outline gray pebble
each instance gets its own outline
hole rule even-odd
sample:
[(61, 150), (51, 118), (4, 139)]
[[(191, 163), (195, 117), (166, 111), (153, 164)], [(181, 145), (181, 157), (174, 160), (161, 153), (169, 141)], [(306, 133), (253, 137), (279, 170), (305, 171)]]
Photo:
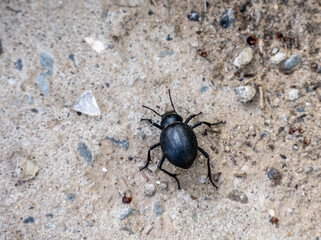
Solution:
[(301, 59), (299, 55), (295, 54), (293, 54), (288, 58), (280, 63), (280, 71), (286, 74), (291, 73), (294, 68), (300, 64), (302, 60)]
[(92, 154), (90, 150), (88, 149), (87, 145), (83, 142), (79, 142), (78, 145), (77, 149), (80, 156), (87, 162), (88, 166), (92, 167)]
[(20, 72), (23, 68), (23, 64), (21, 59), (20, 58), (15, 62), (14, 63), (15, 68), (19, 70)]
[(49, 213), (45, 215), (47, 218), (53, 218), (53, 214), (51, 213)]
[(48, 55), (45, 53), (41, 53), (39, 59), (40, 65), (48, 70), (46, 73), (50, 76), (53, 74), (53, 66), (54, 62), (53, 58), (52, 58)]
[(132, 208), (121, 208), (117, 210), (116, 213), (117, 216), (119, 220), (123, 220), (131, 214), (133, 213), (134, 209)]
[(243, 204), (248, 203), (248, 199), (244, 192), (234, 189), (228, 194), (228, 198), (233, 201), (243, 203)]
[(305, 112), (305, 107), (301, 107), (297, 108), (297, 111), (300, 112)]
[(158, 202), (156, 202), (154, 203), (154, 207), (153, 211), (156, 216), (160, 215), (162, 213), (163, 209), (161, 205), (160, 206)]
[(146, 134), (143, 133), (139, 135), (140, 140), (144, 140), (146, 138)]
[(0, 57), (3, 53), (2, 41), (0, 39)]
[(72, 193), (68, 193), (67, 195), (67, 199), (71, 202), (73, 203), (76, 196), (76, 195)]
[(284, 65), (284, 69), (286, 70), (290, 70), (292, 69), (301, 63), (301, 59), (299, 55), (295, 54), (293, 54), (293, 55), (289, 57), (289, 58), (285, 60)]
[(47, 75), (48, 76), (47, 72), (42, 72), (41, 74), (40, 72), (36, 79), (36, 82), (41, 91), (44, 95), (44, 96), (48, 96), (49, 88), (49, 84), (47, 80), (46, 79)]
[(203, 93), (209, 90), (209, 87), (207, 86), (202, 86), (200, 90), (200, 93)]
[(107, 17), (108, 15), (109, 9), (105, 9), (101, 14), (100, 18), (103, 19)]
[(199, 21), (200, 20), (200, 16), (198, 12), (194, 11), (192, 11), (188, 14), (187, 18), (188, 16), (188, 20), (193, 21)]
[(293, 145), (292, 148), (293, 150), (297, 150), (298, 148), (298, 146), (297, 145)]
[(305, 175), (306, 174), (307, 174), (313, 171), (313, 167), (312, 166), (310, 166), (308, 167), (304, 170)]
[(27, 218), (23, 220), (23, 223), (26, 223), (24, 224), (29, 223), (35, 223), (35, 222), (34, 218), (30, 216), (30, 217)]
[(129, 142), (126, 140), (119, 140), (109, 137), (105, 137), (105, 139), (111, 141), (112, 144), (116, 146), (121, 147), (126, 150), (129, 148)]
[(246, 103), (252, 100), (256, 94), (256, 89), (254, 87), (250, 86), (243, 86), (243, 85), (236, 88), (236, 93), (238, 96), (238, 100), (242, 103)]
[(227, 9), (229, 10), (225, 10), (222, 14), (220, 18), (220, 24), (222, 28), (228, 28), (233, 21), (234, 20), (234, 16), (233, 11), (232, 9)]
[(166, 56), (170, 56), (174, 55), (175, 51), (173, 50), (167, 50), (159, 52), (158, 57), (161, 58), (165, 58)]
[(269, 179), (276, 182), (280, 181), (281, 177), (281, 173), (276, 169), (272, 167), (273, 168), (270, 168), (267, 174)]

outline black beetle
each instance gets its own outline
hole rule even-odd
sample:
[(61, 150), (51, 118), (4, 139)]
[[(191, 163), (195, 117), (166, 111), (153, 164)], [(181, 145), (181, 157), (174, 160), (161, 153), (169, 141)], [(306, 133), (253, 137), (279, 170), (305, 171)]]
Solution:
[(203, 124), (207, 125), (209, 127), (223, 123), (223, 121), (212, 123), (202, 121), (190, 126), (188, 124), (190, 120), (203, 113), (194, 114), (190, 115), (183, 123), (183, 118), (176, 113), (169, 89), (169, 97), (173, 110), (165, 113), (161, 115), (154, 110), (144, 105), (142, 107), (149, 109), (162, 118), (161, 125), (154, 122), (150, 119), (141, 119), (141, 121), (147, 121), (155, 127), (162, 130), (160, 137), (160, 142), (153, 145), (149, 148), (146, 163), (140, 170), (146, 169), (151, 160), (150, 152), (157, 147), (161, 146), (163, 155), (157, 167), (164, 172), (175, 179), (178, 184), (178, 189), (180, 189), (180, 184), (177, 178), (177, 174), (173, 174), (161, 168), (166, 158), (174, 165), (181, 168), (186, 169), (190, 168), (197, 156), (197, 151), (199, 151), (207, 158), (208, 176), (213, 186), (218, 189), (211, 177), (210, 161), (209, 156), (198, 144), (196, 136), (193, 129)]

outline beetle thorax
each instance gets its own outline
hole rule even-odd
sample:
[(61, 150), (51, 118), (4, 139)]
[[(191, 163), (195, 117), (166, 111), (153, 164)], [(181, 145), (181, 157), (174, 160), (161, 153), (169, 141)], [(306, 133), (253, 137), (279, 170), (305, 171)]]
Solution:
[(167, 125), (172, 123), (175, 122), (182, 122), (183, 120), (183, 118), (175, 112), (171, 111), (173, 112), (168, 112), (166, 113), (162, 116), (161, 127), (164, 129)]

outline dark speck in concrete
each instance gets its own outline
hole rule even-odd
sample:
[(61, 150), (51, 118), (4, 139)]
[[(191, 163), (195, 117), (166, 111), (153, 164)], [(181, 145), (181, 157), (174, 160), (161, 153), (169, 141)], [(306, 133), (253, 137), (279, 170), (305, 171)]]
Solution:
[(305, 107), (301, 107), (297, 108), (297, 111), (300, 112), (305, 112)]
[(234, 19), (233, 13), (234, 12), (230, 9), (224, 11), (220, 18), (220, 24), (222, 28), (228, 28)]
[(166, 38), (167, 41), (172, 41), (173, 39), (169, 33), (167, 36), (167, 40)]
[(34, 218), (30, 216), (30, 217), (27, 218), (23, 220), (23, 223), (26, 223), (24, 224), (29, 223), (35, 223), (35, 222)]
[(107, 137), (104, 139), (111, 141), (113, 145), (121, 147), (126, 150), (129, 148), (129, 142), (126, 140), (118, 140), (113, 138)]
[(14, 63), (15, 68), (19, 70), (20, 72), (23, 68), (23, 64), (21, 59), (20, 58), (15, 62)]
[(74, 195), (76, 194), (70, 193), (67, 194), (67, 199), (73, 203), (75, 199), (76, 196)]
[(108, 89), (110, 87), (110, 83), (106, 82), (105, 85)]
[(0, 39), (0, 57), (3, 53), (2, 41)]
[(133, 230), (127, 227), (124, 227), (120, 228), (120, 231), (128, 231), (129, 232), (129, 236), (130, 235), (134, 234)]
[(87, 162), (88, 166), (92, 167), (92, 154), (90, 150), (89, 150), (87, 146), (84, 142), (80, 142), (78, 143), (78, 147), (77, 149), (80, 156)]
[(51, 213), (49, 213), (45, 215), (47, 218), (53, 218), (53, 214)]
[(70, 56), (68, 56), (70, 60), (74, 63), (74, 66), (76, 66), (75, 60), (75, 56), (72, 52), (71, 54), (68, 55)]

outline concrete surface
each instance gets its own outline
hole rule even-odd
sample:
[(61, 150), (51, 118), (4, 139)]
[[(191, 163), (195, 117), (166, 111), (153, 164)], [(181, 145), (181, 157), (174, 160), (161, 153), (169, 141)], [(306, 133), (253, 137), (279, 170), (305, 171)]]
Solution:
[[(204, 1), (134, 1), (6, 1), (0, 3), (1, 134), (0, 149), (0, 239), (319, 239), (321, 235), (321, 203), (320, 120), (321, 100), (320, 83), (321, 37), (320, 1), (209, 1), (204, 13)], [(204, 112), (192, 122), (226, 120), (226, 124), (214, 128), (215, 132), (202, 125), (195, 130), (199, 143), (210, 155), (212, 172), (219, 189), (215, 189), (206, 178), (206, 159), (200, 155), (189, 170), (181, 170), (167, 163), (163, 165), (168, 171), (179, 173), (182, 190), (178, 190), (175, 181), (156, 168), (161, 155), (160, 147), (152, 151), (152, 162), (149, 168), (140, 173), (139, 168), (145, 163), (149, 146), (159, 141), (160, 130), (140, 121), (143, 116), (159, 122), (160, 118), (152, 112), (142, 108), (142, 103), (162, 113), (171, 108), (166, 89), (171, 89), (176, 110), (185, 118), (192, 113)], [(101, 116), (90, 116), (72, 111), (72, 106), (81, 94), (88, 90), (92, 90), (101, 111)], [(248, 45), (254, 50), (252, 62), (239, 68), (233, 64), (240, 52)], [(241, 103), (234, 89), (241, 85), (253, 87), (257, 92), (254, 98)], [(197, 21), (189, 20), (187, 16), (193, 10), (201, 15)], [(298, 54), (297, 62), (281, 62), (293, 55)]]

